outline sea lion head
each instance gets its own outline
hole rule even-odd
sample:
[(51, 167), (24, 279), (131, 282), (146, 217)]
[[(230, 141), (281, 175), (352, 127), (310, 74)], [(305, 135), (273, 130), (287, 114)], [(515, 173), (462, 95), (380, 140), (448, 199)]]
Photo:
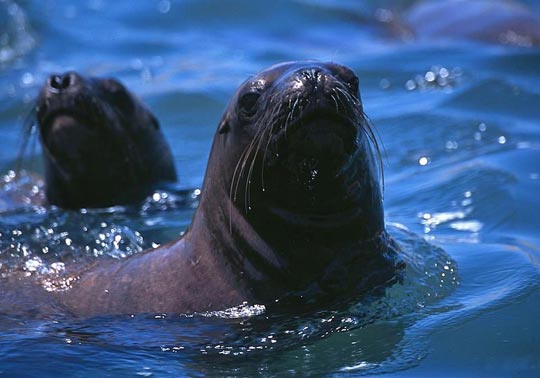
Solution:
[[(201, 201), (206, 218), (220, 216), (236, 246), (241, 244), (253, 251), (229, 259), (243, 264), (239, 269), (257, 279), (266, 275), (280, 278), (287, 288), (302, 287), (309, 283), (338, 287), (345, 280), (355, 280), (359, 269), (367, 269), (372, 263), (390, 266), (383, 261), (384, 227), (381, 187), (382, 176), (379, 150), (373, 130), (364, 113), (359, 92), (359, 80), (352, 70), (339, 64), (308, 61), (277, 64), (253, 76), (243, 83), (231, 100), (218, 127), (211, 154)], [(347, 270), (347, 265), (357, 260), (364, 261)], [(222, 208), (226, 201), (230, 209)]]
[(234, 165), (224, 167), (231, 200), (246, 213), (256, 212), (261, 208), (292, 222), (297, 221), (310, 227), (339, 225), (362, 212), (362, 207), (369, 207), (370, 217), (374, 215), (373, 207), (380, 208), (381, 197), (379, 180), (380, 172), (379, 149), (371, 127), (364, 113), (359, 92), (359, 80), (352, 70), (339, 64), (314, 62), (284, 63), (270, 67), (244, 82), (233, 97), (218, 129), (218, 139), (224, 154), (229, 155)]
[(125, 203), (143, 198), (157, 181), (174, 181), (176, 177), (172, 156), (160, 129), (158, 121), (150, 111), (116, 79), (86, 78), (75, 72), (51, 75), (43, 86), (37, 99), (36, 112), (45, 165), (47, 199), (53, 204), (69, 208), (88, 207), (101, 207)]

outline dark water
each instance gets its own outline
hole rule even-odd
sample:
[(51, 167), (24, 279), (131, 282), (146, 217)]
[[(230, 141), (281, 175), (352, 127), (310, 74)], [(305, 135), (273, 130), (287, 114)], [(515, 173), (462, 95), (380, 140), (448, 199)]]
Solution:
[[(402, 13), (411, 2), (368, 2), (319, 0), (258, 2), (250, 1), (181, 1), (109, 2), (97, 0), (79, 1), (0, 1), (0, 179), (0, 275), (20, 271), (56, 282), (74, 261), (124, 257), (178, 236), (188, 225), (197, 202), (196, 191), (179, 198), (172, 193), (158, 192), (139, 207), (76, 212), (19, 204), (43, 193), (35, 174), (14, 181), (23, 123), (39, 87), (50, 73), (75, 69), (88, 75), (115, 76), (146, 101), (159, 118), (172, 147), (182, 186), (195, 189), (201, 185), (213, 132), (231, 93), (247, 76), (278, 61), (302, 59), (332, 60), (351, 66), (359, 76), (365, 109), (377, 128), (386, 151), (385, 209), (389, 231), (402, 244), (407, 267), (404, 283), (390, 288), (384, 297), (368, 299), (345, 310), (303, 314), (291, 319), (268, 313), (258, 306), (239, 307), (228, 312), (185, 316), (156, 314), (79, 320), (60, 318), (36, 319), (5, 316), (0, 317), (0, 374), (7, 377), (174, 376), (201, 376), (366, 375), (385, 372), (390, 376), (538, 376), (540, 369), (540, 236), (539, 205), (540, 179), (540, 50), (470, 42), (402, 42), (375, 20), (385, 17), (377, 7), (389, 6)], [(40, 172), (39, 147), (27, 149), (23, 165), (29, 172)]]

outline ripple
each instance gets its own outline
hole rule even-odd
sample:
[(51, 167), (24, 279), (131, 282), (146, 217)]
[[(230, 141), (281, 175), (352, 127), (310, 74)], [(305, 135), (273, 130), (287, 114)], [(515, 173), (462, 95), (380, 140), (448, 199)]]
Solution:
[(491, 79), (482, 80), (447, 102), (447, 105), (457, 108), (461, 111), (467, 110), (472, 111), (476, 114), (488, 113), (492, 118), (494, 114), (502, 115), (511, 118), (527, 118), (535, 121), (540, 118), (540, 109), (537, 105), (540, 101), (540, 95), (536, 93), (529, 91), (513, 83), (500, 79)]

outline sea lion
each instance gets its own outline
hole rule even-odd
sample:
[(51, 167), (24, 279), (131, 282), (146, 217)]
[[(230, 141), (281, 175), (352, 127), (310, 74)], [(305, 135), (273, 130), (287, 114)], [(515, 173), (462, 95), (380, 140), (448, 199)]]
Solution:
[(422, 1), (415, 3), (413, 7), (404, 14), (403, 23), (410, 29), (410, 33), (420, 40), (472, 40), (496, 44), (515, 45), (525, 47), (536, 46), (540, 45), (540, 16), (522, 4), (512, 1), (490, 0), (446, 0), (444, 1)]
[(36, 106), (37, 120), (44, 161), (46, 196), (50, 203), (64, 208), (101, 207), (124, 204), (143, 199), (157, 183), (165, 181), (176, 181), (176, 174), (171, 151), (160, 129), (158, 121), (142, 102), (130, 93), (119, 81), (112, 79), (86, 78), (74, 71), (59, 75), (51, 75), (41, 89)]
[(374, 134), (363, 112), (357, 76), (347, 67), (333, 63), (308, 61), (278, 64), (260, 72), (243, 83), (232, 98), (217, 128), (204, 180), (200, 204), (184, 237), (168, 244), (121, 261), (100, 262), (58, 286), (49, 286), (49, 302), (59, 303), (70, 313), (78, 316), (166, 312), (181, 313), (225, 309), (245, 302), (301, 308), (354, 298), (395, 281), (399, 274), (398, 248), (385, 230), (381, 192), (380, 167)]

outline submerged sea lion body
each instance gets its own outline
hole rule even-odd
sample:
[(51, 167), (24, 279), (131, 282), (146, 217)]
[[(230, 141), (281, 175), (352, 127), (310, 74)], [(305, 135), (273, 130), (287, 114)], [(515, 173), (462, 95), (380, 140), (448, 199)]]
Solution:
[(125, 204), (143, 199), (157, 183), (164, 181), (176, 181), (176, 175), (172, 155), (168, 145), (153, 114), (119, 82), (113, 79), (86, 78), (74, 72), (61, 75), (52, 75), (41, 89), (37, 103), (37, 118), (43, 152), (47, 199), (52, 204), (67, 208), (102, 207)]
[(398, 273), (397, 248), (385, 231), (378, 166), (372, 147), (375, 138), (364, 116), (358, 90), (358, 79), (349, 68), (332, 63), (295, 62), (276, 65), (248, 79), (236, 92), (224, 114), (215, 136), (203, 186), (200, 205), (186, 234), (182, 239), (123, 261), (103, 262), (79, 274), (69, 290), (48, 293), (70, 313), (83, 316), (99, 314), (157, 312), (184, 313), (228, 308), (246, 302), (270, 305), (278, 301), (280, 305), (318, 306), (324, 303), (347, 300), (394, 282)]
[(443, 1), (419, 1), (404, 16), (403, 23), (413, 36), (421, 40), (473, 40), (497, 44), (514, 45), (526, 47), (540, 45), (540, 15), (536, 14), (525, 6), (514, 1), (488, 0), (447, 0)]

